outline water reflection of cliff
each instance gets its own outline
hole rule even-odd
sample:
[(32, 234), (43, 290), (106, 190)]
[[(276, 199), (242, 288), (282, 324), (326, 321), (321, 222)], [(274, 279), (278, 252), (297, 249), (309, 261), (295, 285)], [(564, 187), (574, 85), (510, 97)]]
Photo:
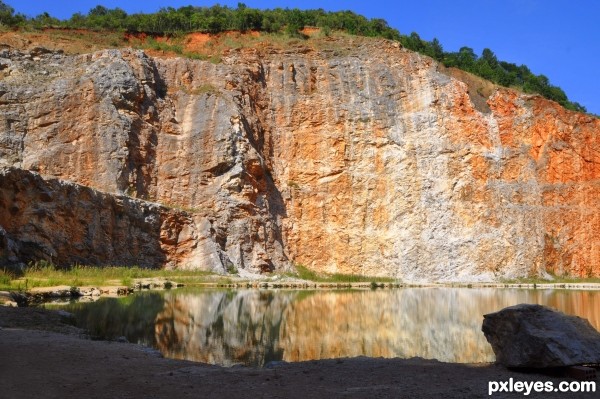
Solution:
[(272, 291), (250, 291), (222, 292), (201, 291), (191, 294), (172, 293), (165, 295), (164, 310), (157, 315), (155, 327), (155, 337), (158, 347), (166, 357), (177, 358), (223, 365), (230, 365), (238, 363), (260, 365), (272, 360), (281, 360), (282, 350), (279, 343), (280, 326), (284, 310), (289, 307), (297, 293), (276, 293)]
[(283, 292), (261, 291), (171, 293), (166, 295), (164, 309), (156, 316), (155, 339), (164, 356), (227, 365), (238, 363), (261, 365), (271, 360), (298, 361), (325, 358), (358, 356), (409, 357), (417, 356), (451, 362), (478, 362), (495, 360), (492, 352), (481, 331), (482, 315), (518, 303), (542, 303), (587, 318), (596, 328), (600, 328), (600, 292), (574, 291), (424, 288), (352, 292)]

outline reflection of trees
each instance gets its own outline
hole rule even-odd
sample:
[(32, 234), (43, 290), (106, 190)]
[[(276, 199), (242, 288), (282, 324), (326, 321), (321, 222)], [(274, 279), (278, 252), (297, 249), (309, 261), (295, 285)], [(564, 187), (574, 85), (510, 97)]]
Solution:
[(154, 325), (157, 313), (163, 309), (163, 298), (160, 293), (149, 293), (142, 293), (123, 298), (104, 298), (92, 303), (77, 303), (70, 306), (70, 311), (76, 315), (77, 323), (80, 327), (87, 329), (92, 336), (105, 339), (113, 339), (124, 335), (129, 341), (152, 346), (154, 345)]
[(157, 315), (155, 330), (156, 342), (162, 353), (169, 357), (198, 361), (215, 364), (230, 365), (238, 363), (262, 365), (271, 360), (281, 360), (282, 350), (279, 344), (279, 333), (284, 309), (293, 301), (297, 293), (283, 293), (251, 290), (230, 292), (217, 291), (199, 292), (192, 294), (179, 294), (175, 292), (166, 295), (164, 310)]

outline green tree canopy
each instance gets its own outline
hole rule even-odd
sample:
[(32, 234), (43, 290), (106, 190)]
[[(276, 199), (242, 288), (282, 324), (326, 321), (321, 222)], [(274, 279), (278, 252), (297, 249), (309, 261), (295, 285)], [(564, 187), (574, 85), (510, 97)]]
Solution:
[(298, 37), (304, 37), (298, 32), (306, 26), (318, 26), (326, 36), (336, 30), (344, 31), (350, 34), (385, 38), (398, 41), (406, 48), (424, 54), (444, 63), (447, 67), (455, 67), (475, 74), (503, 86), (519, 88), (526, 92), (540, 94), (559, 103), (569, 109), (585, 112), (585, 108), (578, 103), (569, 101), (563, 90), (551, 84), (546, 76), (533, 74), (526, 66), (500, 61), (491, 49), (485, 48), (479, 58), (471, 47), (461, 47), (458, 52), (445, 52), (439, 40), (435, 38), (431, 41), (423, 40), (415, 31), (408, 35), (401, 35), (399, 31), (390, 27), (386, 21), (380, 18), (368, 19), (351, 11), (328, 12), (321, 9), (306, 10), (283, 8), (264, 10), (251, 8), (240, 2), (236, 8), (217, 5), (209, 7), (187, 6), (178, 8), (168, 7), (161, 8), (157, 13), (145, 14), (140, 13), (130, 14), (119, 8), (110, 9), (101, 5), (92, 8), (87, 15), (76, 13), (66, 20), (59, 20), (44, 12), (32, 19), (15, 13), (14, 9), (0, 0), (0, 26), (17, 27), (27, 25), (37, 28), (56, 26), (68, 28), (85, 28), (95, 30), (123, 30), (153, 34), (170, 34), (183, 32), (200, 31), (215, 33), (231, 30), (247, 31), (254, 30), (275, 33), (281, 32)]

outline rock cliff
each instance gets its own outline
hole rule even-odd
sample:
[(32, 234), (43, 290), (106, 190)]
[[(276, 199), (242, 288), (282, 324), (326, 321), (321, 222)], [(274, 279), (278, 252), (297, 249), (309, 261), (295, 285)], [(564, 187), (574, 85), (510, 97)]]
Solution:
[[(38, 49), (31, 51), (7, 49), (0, 52), (0, 166), (4, 167), (0, 211), (5, 261), (24, 261), (41, 256), (55, 261), (106, 264), (143, 262), (148, 267), (185, 267), (219, 271), (262, 272), (288, 270), (298, 263), (319, 271), (396, 277), (408, 281), (485, 280), (552, 273), (585, 277), (600, 275), (600, 119), (568, 111), (545, 99), (501, 88), (484, 97), (472, 79), (458, 79), (432, 60), (383, 40), (353, 38), (329, 42), (324, 48), (306, 43), (283, 50), (268, 46), (227, 51), (220, 64), (181, 58), (154, 58), (137, 49), (109, 50), (74, 56)], [(96, 218), (103, 237), (98, 242), (93, 229), (81, 230), (75, 224)], [(116, 209), (127, 215), (119, 228), (115, 228)], [(113, 242), (111, 251), (98, 250), (99, 243)], [(143, 250), (124, 248), (138, 239)], [(45, 192), (52, 193), (46, 203), (36, 199)], [(154, 214), (155, 222), (140, 217), (144, 212)], [(70, 218), (59, 216), (68, 211), (75, 215)], [(28, 246), (45, 249), (31, 253)]]
[(42, 259), (61, 265), (137, 265), (141, 267), (156, 267), (160, 265), (167, 267), (186, 266), (184, 262), (193, 260), (195, 264), (213, 264), (225, 257), (214, 242), (206, 238), (208, 234), (202, 220), (184, 211), (167, 208), (158, 204), (119, 195), (111, 195), (80, 185), (56, 179), (44, 179), (36, 173), (14, 168), (0, 169), (0, 255), (3, 261), (13, 263), (34, 261)]

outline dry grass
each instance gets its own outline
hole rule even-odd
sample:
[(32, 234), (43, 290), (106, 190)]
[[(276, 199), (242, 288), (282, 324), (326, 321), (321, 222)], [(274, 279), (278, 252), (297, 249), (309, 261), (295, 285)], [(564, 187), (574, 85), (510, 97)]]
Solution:
[(20, 47), (29, 47), (42, 46), (51, 50), (62, 50), (68, 54), (82, 54), (110, 48), (119, 48), (128, 46), (124, 36), (121, 32), (103, 32), (79, 30), (47, 29), (38, 31), (36, 30), (27, 31), (7, 32), (0, 33), (0, 41), (8, 44), (15, 43), (22, 43)]

